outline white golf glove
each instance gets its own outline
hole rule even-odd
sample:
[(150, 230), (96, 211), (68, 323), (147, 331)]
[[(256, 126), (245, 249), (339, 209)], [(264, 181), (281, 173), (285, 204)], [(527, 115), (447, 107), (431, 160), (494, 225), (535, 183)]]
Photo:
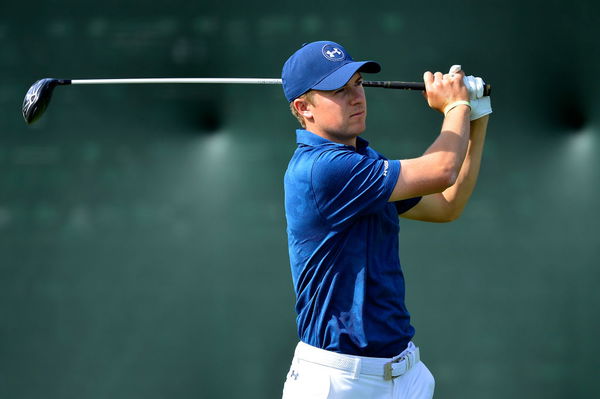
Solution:
[(491, 102), (489, 96), (485, 96), (474, 100), (470, 100), (471, 107), (470, 120), (473, 121), (478, 119), (484, 116), (492, 113)]
[(479, 77), (475, 77), (471, 75), (469, 76), (465, 76), (463, 80), (466, 87), (469, 93), (470, 100), (474, 100), (483, 97), (484, 87), (484, 81)]
[(492, 113), (490, 97), (483, 95), (485, 83), (481, 78), (472, 76), (466, 76), (464, 79), (464, 83), (468, 90), (470, 98), (471, 108), (470, 120), (472, 121)]
[[(492, 113), (490, 97), (483, 95), (485, 83), (481, 78), (470, 75), (463, 78), (463, 81), (469, 93), (471, 107), (470, 120), (472, 121)], [(461, 68), (461, 65), (453, 65), (450, 69), (449, 74), (460, 72)]]

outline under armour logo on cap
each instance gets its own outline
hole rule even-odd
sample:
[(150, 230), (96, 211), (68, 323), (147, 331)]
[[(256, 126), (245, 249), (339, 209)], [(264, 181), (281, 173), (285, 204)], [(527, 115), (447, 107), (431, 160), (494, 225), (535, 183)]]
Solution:
[(335, 46), (331, 44), (327, 44), (322, 47), (322, 52), (326, 59), (330, 60), (331, 61), (343, 61), (346, 57), (344, 53), (340, 48)]

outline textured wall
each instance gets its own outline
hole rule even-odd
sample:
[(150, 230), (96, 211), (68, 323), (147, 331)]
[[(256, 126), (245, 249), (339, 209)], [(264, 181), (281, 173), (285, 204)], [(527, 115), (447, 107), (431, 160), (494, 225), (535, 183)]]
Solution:
[[(142, 3), (130, 1), (87, 2), (63, 0), (16, 4), (2, 0), (0, 12), (0, 397), (13, 398), (234, 398), (273, 398), (279, 395), (296, 340), (283, 207), (282, 176), (294, 146), (294, 125), (279, 86), (77, 86), (57, 88), (47, 113), (34, 125), (26, 126), (20, 116), (21, 101), (30, 84), (39, 78), (164, 77), (278, 77), (283, 61), (303, 42), (322, 39), (341, 41), (357, 59), (377, 59), (384, 67), (380, 79), (419, 80), (424, 70), (445, 70), (454, 62), (494, 84), (493, 113), (479, 185), (462, 219), (447, 225), (401, 222), (401, 256), (408, 282), (408, 301), (424, 359), (437, 378), (437, 398), (588, 398), (599, 390), (598, 260), (599, 250), (597, 199), (600, 195), (598, 51), (600, 7), (591, 0), (567, 4), (556, 1), (429, 2), (420, 4), (393, 1), (368, 4), (330, 1), (316, 9), (279, 2), (221, 2), (217, 5), (178, 1)], [(420, 94), (369, 89), (369, 142), (390, 158), (418, 157), (435, 137), (442, 118), (427, 108)]]

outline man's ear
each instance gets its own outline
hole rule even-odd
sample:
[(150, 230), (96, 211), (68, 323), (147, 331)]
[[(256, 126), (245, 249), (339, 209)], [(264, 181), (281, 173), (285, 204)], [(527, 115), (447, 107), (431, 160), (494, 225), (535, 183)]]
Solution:
[(298, 98), (293, 101), (293, 105), (296, 110), (300, 115), (306, 119), (312, 118), (312, 111), (311, 111), (309, 102), (306, 99), (302, 98)]

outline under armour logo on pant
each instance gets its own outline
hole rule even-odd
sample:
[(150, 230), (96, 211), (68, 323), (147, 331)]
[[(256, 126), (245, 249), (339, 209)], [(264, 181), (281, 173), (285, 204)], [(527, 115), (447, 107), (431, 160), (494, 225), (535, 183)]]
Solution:
[(299, 376), (299, 372), (298, 374), (295, 370), (291, 370), (293, 371), (290, 374), (290, 378), (292, 378), (296, 381)]

